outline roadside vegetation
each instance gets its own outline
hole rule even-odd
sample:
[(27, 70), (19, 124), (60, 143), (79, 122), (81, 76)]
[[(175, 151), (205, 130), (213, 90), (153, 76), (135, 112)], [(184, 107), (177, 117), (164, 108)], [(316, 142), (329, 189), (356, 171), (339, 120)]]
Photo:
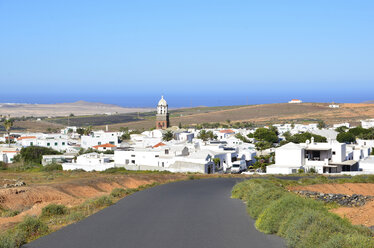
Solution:
[(150, 184), (143, 185), (132, 189), (114, 188), (110, 194), (87, 200), (80, 205), (69, 208), (63, 205), (57, 204), (50, 204), (43, 208), (40, 217), (32, 216), (26, 216), (23, 221), (0, 235), (0, 248), (17, 248), (40, 237), (48, 234), (64, 226), (81, 220), (95, 213), (104, 208), (114, 204), (123, 197), (148, 188), (158, 185), (159, 183), (155, 182)]
[(361, 248), (367, 248), (374, 247), (374, 241), (372, 237), (372, 232), (366, 227), (352, 225), (349, 221), (338, 216), (328, 211), (331, 206), (318, 201), (301, 197), (293, 193), (287, 191), (286, 187), (292, 185), (305, 185), (321, 183), (330, 183), (334, 182), (338, 183), (353, 182), (374, 182), (374, 176), (363, 176), (340, 179), (329, 179), (321, 176), (314, 178), (304, 178), (299, 181), (282, 180), (273, 178), (269, 179), (258, 179), (248, 180), (238, 184), (232, 189), (232, 196), (246, 202), (248, 214), (256, 220), (255, 226), (260, 231), (269, 234), (275, 234), (282, 237), (286, 240), (288, 246), (295, 248), (313, 248), (317, 247), (332, 248), (346, 248), (350, 247)]

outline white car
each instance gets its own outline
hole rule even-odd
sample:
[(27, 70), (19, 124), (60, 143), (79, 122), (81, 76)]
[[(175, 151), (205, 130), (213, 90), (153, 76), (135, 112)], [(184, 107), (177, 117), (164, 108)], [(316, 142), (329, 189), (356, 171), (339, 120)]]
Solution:
[(241, 160), (239, 161), (237, 161), (233, 162), (231, 169), (231, 173), (239, 173), (246, 170), (247, 169), (246, 162), (247, 161)]

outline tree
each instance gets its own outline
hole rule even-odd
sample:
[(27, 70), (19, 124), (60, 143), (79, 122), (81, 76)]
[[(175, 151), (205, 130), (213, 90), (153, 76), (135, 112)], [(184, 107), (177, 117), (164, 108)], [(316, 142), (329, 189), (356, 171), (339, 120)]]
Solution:
[(260, 141), (265, 141), (271, 143), (271, 144), (274, 143), (278, 142), (278, 137), (274, 130), (275, 129), (259, 128), (255, 130), (254, 137), (255, 138)]
[(327, 139), (325, 137), (318, 135), (312, 134), (308, 132), (304, 132), (306, 133), (296, 134), (292, 136), (286, 137), (286, 139), (288, 142), (299, 143), (304, 143), (308, 140), (311, 140), (312, 136), (313, 137), (315, 142), (323, 143), (327, 142)]
[(178, 127), (180, 129), (182, 129), (182, 123), (180, 121)]
[(35, 146), (30, 146), (28, 147), (22, 148), (19, 154), (20, 158), (19, 156), (18, 160), (22, 160), (24, 162), (28, 164), (34, 163), (39, 164), (41, 164), (43, 154), (44, 155), (56, 155), (63, 154), (59, 152), (50, 148)]
[(84, 133), (84, 128), (77, 128), (77, 132), (79, 135), (83, 135)]
[(84, 133), (82, 134), (86, 135), (90, 135), (92, 131), (92, 126), (88, 126), (88, 127), (84, 129)]
[(256, 143), (255, 144), (256, 149), (260, 151), (262, 155), (262, 151), (271, 147), (272, 145), (272, 144), (266, 141), (260, 141)]
[(341, 126), (337, 128), (336, 127), (335, 131), (341, 133), (342, 132), (346, 132), (347, 129), (349, 129), (345, 126)]
[(8, 135), (8, 145), (10, 148), (10, 131), (13, 126), (14, 122), (13, 119), (9, 118), (5, 120), (3, 124), (6, 131)]
[(170, 131), (165, 131), (167, 132), (163, 133), (163, 140), (165, 141), (169, 141), (173, 139), (173, 133)]
[(326, 126), (325, 122), (323, 120), (319, 120), (318, 123), (317, 127), (320, 129), (327, 127)]
[(337, 141), (341, 143), (351, 143), (355, 142), (356, 138), (355, 137), (352, 133), (346, 132), (342, 132), (337, 135)]
[(220, 166), (220, 161), (221, 163), (220, 158), (213, 158), (213, 161), (215, 165), (215, 166), (217, 170)]
[(216, 139), (218, 137), (211, 131), (201, 130), (197, 137), (198, 138), (203, 140), (204, 141)]

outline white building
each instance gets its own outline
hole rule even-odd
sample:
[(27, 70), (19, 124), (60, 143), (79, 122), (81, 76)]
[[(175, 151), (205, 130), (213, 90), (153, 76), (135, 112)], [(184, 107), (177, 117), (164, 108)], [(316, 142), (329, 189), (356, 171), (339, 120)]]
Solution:
[(22, 136), (17, 139), (17, 144), (21, 145), (22, 147), (37, 146), (51, 148), (58, 151), (64, 151), (67, 149), (69, 140), (68, 139), (65, 135), (57, 134), (32, 134), (34, 135)]
[(366, 120), (361, 120), (361, 125), (362, 127), (367, 129), (370, 128), (374, 127), (374, 119), (370, 119)]
[(302, 101), (298, 99), (293, 99), (291, 100), (287, 103), (292, 103), (290, 104), (295, 103), (302, 103)]
[(103, 171), (107, 169), (115, 167), (115, 165), (113, 161), (113, 155), (109, 154), (93, 153), (87, 153), (89, 154), (84, 154), (77, 157), (76, 161), (72, 163), (64, 163), (62, 164), (63, 170), (71, 170), (82, 169), (86, 171)]
[(339, 108), (340, 106), (336, 104), (331, 104), (330, 103), (329, 108)]
[(118, 146), (118, 133), (116, 132), (94, 131), (91, 135), (83, 136), (81, 138), (81, 147), (86, 149), (95, 146), (109, 143), (113, 145)]
[(13, 163), (14, 157), (15, 156), (20, 153), (20, 148), (16, 147), (10, 147), (7, 145), (0, 147), (0, 161), (6, 163)]
[(279, 148), (275, 149), (275, 164), (273, 165), (267, 166), (267, 173), (274, 174), (287, 174), (296, 173), (300, 168), (307, 172), (313, 168), (317, 173), (338, 173), (344, 171), (353, 171), (358, 170), (358, 165), (356, 160), (347, 160), (346, 151), (346, 144), (336, 142), (320, 143), (315, 143), (312, 138), (312, 142), (300, 144), (289, 143)]

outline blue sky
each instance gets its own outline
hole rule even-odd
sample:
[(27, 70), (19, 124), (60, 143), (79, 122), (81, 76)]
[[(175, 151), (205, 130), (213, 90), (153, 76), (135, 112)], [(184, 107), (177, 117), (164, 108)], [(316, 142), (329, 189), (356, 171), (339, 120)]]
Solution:
[(152, 106), (162, 93), (172, 106), (209, 105), (227, 105), (253, 103), (283, 102), (291, 98), (301, 98), (306, 101), (316, 101), (357, 102), (374, 99), (374, 0), (285, 1), (273, 0), (253, 1), (165, 1), (94, 1), (0, 0), (0, 95), (0, 102), (35, 102), (46, 103), (85, 100), (119, 104), (125, 106)]

